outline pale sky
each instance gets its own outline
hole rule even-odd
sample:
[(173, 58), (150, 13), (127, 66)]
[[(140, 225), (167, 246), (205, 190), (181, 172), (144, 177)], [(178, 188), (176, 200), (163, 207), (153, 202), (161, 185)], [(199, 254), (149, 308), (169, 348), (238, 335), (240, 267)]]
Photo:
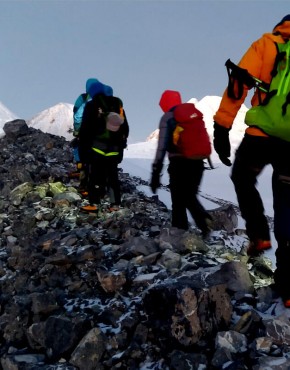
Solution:
[(208, 95), (221, 96), (227, 84), (227, 76), (224, 64), (228, 58), (237, 63), (250, 44), (264, 33), (271, 32), (273, 28), (289, 11), (289, 1), (269, 0), (229, 0), (225, 1), (213, 0), (90, 0), (0, 0), (0, 34), (1, 46), (0, 69), (0, 101), (20, 118), (29, 119), (38, 113), (60, 102), (73, 104), (79, 94), (84, 92), (86, 79), (94, 77), (113, 87), (115, 95), (123, 100), (130, 127), (130, 142), (143, 141), (158, 125), (162, 112), (158, 105), (161, 94), (166, 89), (180, 90), (184, 101), (194, 97), (199, 100)]

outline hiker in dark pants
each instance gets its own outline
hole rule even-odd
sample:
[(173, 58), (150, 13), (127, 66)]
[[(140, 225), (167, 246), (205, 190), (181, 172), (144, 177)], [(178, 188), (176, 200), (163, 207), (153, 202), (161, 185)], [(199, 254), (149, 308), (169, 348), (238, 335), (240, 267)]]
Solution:
[(203, 236), (207, 236), (209, 231), (208, 226), (208, 220), (210, 216), (199, 201), (197, 196), (204, 170), (204, 164), (203, 160), (193, 160), (185, 158), (172, 157), (169, 162), (168, 172), (170, 181), (169, 185), (171, 194), (172, 204), (172, 226), (186, 230), (188, 229), (188, 223), (187, 210), (189, 211), (197, 226), (202, 232)]
[[(83, 119), (79, 135), (80, 138), (79, 145), (81, 159), (89, 164), (88, 195), (89, 204), (81, 206), (81, 210), (87, 212), (98, 212), (101, 201), (110, 190), (110, 210), (115, 210), (120, 207), (121, 203), (120, 187), (118, 175), (118, 165), (120, 162), (121, 154), (124, 149), (124, 143), (127, 139), (128, 131), (128, 126), (123, 129), (123, 125), (129, 126), (127, 122), (125, 123), (125, 117), (119, 109), (121, 106), (117, 109), (120, 113), (114, 112), (111, 104), (113, 97), (102, 94), (94, 95), (92, 100), (87, 103), (84, 110)], [(114, 100), (121, 101), (116, 97)]]
[(155, 159), (152, 166), (152, 175), (150, 184), (152, 192), (156, 193), (157, 188), (160, 187), (160, 175), (162, 170), (164, 158), (167, 152), (169, 160), (168, 174), (169, 174), (171, 198), (172, 202), (172, 226), (182, 229), (188, 230), (189, 226), (187, 214), (188, 209), (195, 222), (197, 227), (201, 230), (203, 238), (206, 238), (211, 231), (209, 225), (211, 222), (211, 217), (199, 201), (197, 196), (204, 170), (204, 164), (203, 159), (188, 159), (181, 154), (174, 145), (169, 143), (173, 140), (174, 123), (173, 119), (174, 115), (173, 111), (175, 107), (181, 105), (181, 98), (179, 93), (175, 91), (167, 90), (162, 94), (160, 102), (161, 109), (165, 112), (160, 121), (158, 144)]
[[(273, 82), (278, 70), (279, 47), (284, 48), (290, 37), (290, 13), (281, 20), (274, 28), (272, 33), (266, 33), (251, 45), (238, 64), (240, 68), (233, 69), (229, 77), (229, 84), (222, 98), (219, 109), (214, 116), (214, 147), (221, 161), (227, 166), (231, 166), (229, 133), (238, 112), (245, 99), (250, 88), (257, 87), (251, 100), (252, 108), (246, 113), (245, 122), (248, 126), (244, 137), (236, 153), (231, 175), (236, 192), (242, 216), (245, 220), (246, 228), (249, 239), (247, 250), (248, 255), (254, 257), (260, 254), (265, 250), (271, 248), (270, 232), (268, 222), (264, 212), (263, 202), (256, 187), (257, 178), (269, 163), (273, 169), (272, 185), (274, 212), (274, 233), (277, 241), (276, 262), (276, 270), (274, 274), (275, 286), (282, 298), (285, 306), (290, 308), (290, 285), (286, 282), (289, 280), (290, 242), (290, 137), (277, 136), (275, 132), (269, 132), (267, 125), (267, 115), (261, 116), (256, 113), (267, 106), (275, 94), (271, 89), (271, 81)], [(277, 113), (271, 124), (275, 126), (282, 116), (282, 108)], [(268, 86), (269, 94), (264, 87)], [(252, 79), (252, 84), (248, 81)]]
[(88, 208), (89, 211), (93, 210), (92, 205), (99, 205), (101, 201), (105, 196), (107, 194), (108, 188), (111, 188), (114, 199), (110, 207), (116, 206), (121, 204), (121, 200), (120, 185), (118, 175), (118, 156), (105, 156), (96, 152), (92, 150), (91, 157), (90, 172), (89, 183), (88, 184), (89, 202), (91, 206), (86, 208), (86, 205), (84, 209), (85, 210)]
[(113, 89), (109, 86), (102, 83), (98, 80), (94, 78), (91, 78), (86, 81), (86, 93), (82, 93), (76, 100), (73, 109), (73, 126), (74, 130), (73, 133), (75, 138), (72, 142), (72, 146), (74, 149), (74, 158), (77, 165), (77, 171), (80, 182), (78, 191), (84, 196), (88, 195), (88, 190), (89, 168), (89, 164), (83, 161), (85, 158), (82, 154), (82, 162), (80, 156), (81, 156), (79, 146), (80, 141), (79, 134), (81, 129), (85, 107), (88, 102), (92, 100), (93, 97), (99, 94), (102, 94), (108, 98), (113, 95)]

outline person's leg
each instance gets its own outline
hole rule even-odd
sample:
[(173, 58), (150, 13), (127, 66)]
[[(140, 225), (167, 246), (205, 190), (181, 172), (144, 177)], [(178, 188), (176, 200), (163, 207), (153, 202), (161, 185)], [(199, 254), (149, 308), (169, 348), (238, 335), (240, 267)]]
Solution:
[(206, 236), (210, 231), (209, 225), (208, 225), (212, 218), (202, 205), (198, 198), (198, 193), (204, 170), (204, 165), (203, 160), (187, 160), (187, 181), (185, 185), (187, 195), (186, 203), (186, 207), (189, 211), (195, 222), (197, 227), (202, 231), (203, 236)]
[(186, 230), (188, 229), (188, 219), (187, 217), (185, 200), (186, 200), (185, 190), (183, 185), (186, 180), (184, 169), (183, 160), (178, 158), (172, 158), (170, 162), (168, 169), (169, 177), (169, 185), (171, 194), (172, 206), (172, 226), (175, 227)]
[(276, 286), (283, 299), (286, 306), (290, 308), (290, 288), (289, 282), (290, 241), (290, 163), (289, 159), (290, 147), (290, 142), (282, 141), (283, 140), (273, 139), (273, 143), (274, 143), (272, 152), (274, 153), (272, 185), (273, 191), (274, 223), (274, 233), (277, 241), (276, 260), (276, 269), (274, 273), (274, 278)]
[(104, 196), (106, 185), (106, 166), (105, 159), (103, 156), (96, 153), (93, 153), (90, 165), (89, 166), (89, 170), (88, 193), (89, 204), (100, 204), (100, 199)]
[(83, 195), (86, 193), (87, 193), (89, 174), (89, 165), (85, 163), (82, 163), (82, 167), (80, 171), (80, 175), (79, 177), (80, 181), (79, 188), (79, 193), (80, 191)]
[(118, 173), (118, 162), (117, 158), (111, 157), (109, 157), (107, 163), (108, 161), (107, 170), (107, 185), (110, 190), (111, 193), (110, 200), (112, 206), (115, 205), (119, 206), (121, 203), (121, 198), (120, 183)]
[(270, 162), (269, 156), (270, 154), (271, 146), (268, 138), (245, 135), (244, 139), (237, 150), (232, 170), (231, 176), (235, 189), (242, 217), (244, 218), (246, 226), (247, 234), (251, 242), (251, 250), (247, 251), (250, 255), (258, 245), (261, 245), (261, 249), (270, 248), (270, 234), (268, 222), (264, 212), (264, 208), (262, 200), (256, 186), (257, 182), (257, 178), (260, 174), (265, 166)]

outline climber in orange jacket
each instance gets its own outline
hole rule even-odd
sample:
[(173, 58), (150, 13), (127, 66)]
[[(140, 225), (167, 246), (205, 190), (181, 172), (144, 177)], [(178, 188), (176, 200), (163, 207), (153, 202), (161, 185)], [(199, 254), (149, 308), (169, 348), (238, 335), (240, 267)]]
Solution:
[[(274, 217), (274, 232), (278, 247), (276, 251), (276, 269), (274, 273), (275, 284), (284, 301), (285, 307), (290, 307), (290, 286), (286, 283), (289, 278), (290, 240), (290, 142), (276, 137), (267, 135), (262, 129), (254, 125), (247, 128), (243, 139), (236, 152), (231, 177), (234, 185), (242, 216), (245, 221), (247, 234), (249, 238), (249, 244), (247, 250), (248, 255), (255, 256), (272, 247), (268, 222), (264, 212), (263, 202), (256, 187), (258, 177), (266, 165), (270, 164), (273, 169), (272, 187), (273, 193)], [(251, 45), (238, 64), (243, 72), (247, 71), (252, 76), (269, 86), (272, 79), (271, 73), (274, 68), (277, 52), (276, 43), (286, 43), (290, 38), (290, 14), (284, 17), (274, 28), (272, 33), (266, 33)], [(229, 84), (223, 95), (219, 108), (214, 117), (214, 147), (221, 161), (227, 166), (231, 166), (231, 151), (229, 133), (235, 118), (248, 93), (249, 89), (257, 86), (242, 82), (229, 75)], [(252, 106), (257, 106), (266, 97), (266, 92), (256, 88), (251, 101)]]

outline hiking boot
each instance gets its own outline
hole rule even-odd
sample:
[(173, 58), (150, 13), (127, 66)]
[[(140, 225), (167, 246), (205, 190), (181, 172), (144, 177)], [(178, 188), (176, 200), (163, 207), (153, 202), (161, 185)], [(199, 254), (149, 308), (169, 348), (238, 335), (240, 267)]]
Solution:
[(108, 210), (110, 211), (108, 212), (114, 212), (120, 210), (120, 206), (118, 205), (111, 205)]
[[(273, 299), (277, 301), (279, 297), (280, 298), (281, 298), (285, 308), (290, 308), (290, 295), (288, 286), (286, 289), (285, 284), (283, 278), (280, 278), (279, 281), (281, 282), (277, 282), (278, 279), (276, 274), (276, 277), (274, 272), (274, 280), (276, 281), (269, 286), (270, 287), (272, 291), (272, 295)], [(277, 272), (277, 271), (278, 270), (274, 271)]]
[(70, 172), (68, 175), (68, 177), (72, 179), (77, 178), (81, 177), (80, 176), (80, 172), (78, 171), (74, 171), (76, 172)]
[(269, 249), (273, 246), (271, 246), (271, 242), (270, 240), (266, 240), (258, 239), (255, 241), (250, 241), (249, 245), (247, 249), (247, 255), (249, 256), (256, 257), (263, 253), (264, 251)]
[(88, 192), (84, 190), (78, 192), (83, 196), (81, 197), (85, 197), (84, 198), (88, 196)]
[(201, 229), (202, 238), (205, 239), (209, 236), (213, 229), (212, 227), (213, 225), (213, 221), (211, 217), (212, 216), (205, 218), (205, 222), (206, 226), (202, 228)]
[(84, 206), (83, 206), (80, 208), (81, 210), (82, 211), (90, 213), (94, 213), (98, 212), (98, 208), (97, 205), (93, 205), (89, 204)]

